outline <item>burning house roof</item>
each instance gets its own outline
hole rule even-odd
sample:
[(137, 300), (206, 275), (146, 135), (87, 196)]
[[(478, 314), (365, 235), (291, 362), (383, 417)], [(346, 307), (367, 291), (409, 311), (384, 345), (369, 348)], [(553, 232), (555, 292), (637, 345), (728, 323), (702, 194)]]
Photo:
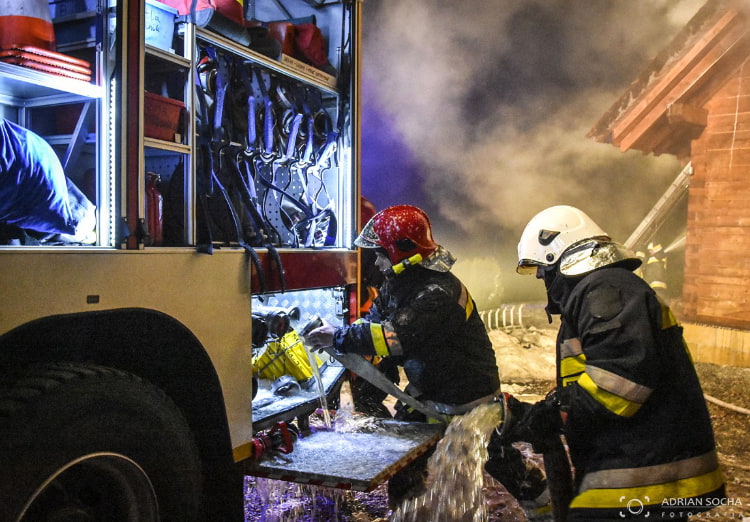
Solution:
[[(739, 260), (747, 258), (750, 248), (747, 238), (750, 225), (750, 184), (747, 180), (750, 160), (750, 3), (738, 0), (709, 0), (670, 44), (648, 66), (587, 134), (589, 138), (617, 146), (622, 152), (634, 149), (646, 153), (675, 155), (683, 165), (690, 162), (692, 169), (686, 184), (688, 195), (684, 218), (686, 225), (683, 284), (673, 304), (685, 329), (686, 338), (696, 359), (723, 364), (750, 365), (750, 296), (746, 292), (750, 274)], [(735, 329), (728, 336), (724, 328)]]
[(596, 141), (615, 145), (623, 151), (634, 149), (656, 154), (668, 153), (684, 159), (689, 154), (690, 140), (694, 139), (703, 129), (707, 115), (702, 106), (716, 87), (716, 82), (724, 77), (717, 72), (727, 65), (736, 65), (734, 55), (747, 55), (750, 45), (750, 34), (745, 21), (747, 6), (738, 0), (710, 0), (703, 7), (663, 51), (658, 54), (589, 132), (586, 136)]

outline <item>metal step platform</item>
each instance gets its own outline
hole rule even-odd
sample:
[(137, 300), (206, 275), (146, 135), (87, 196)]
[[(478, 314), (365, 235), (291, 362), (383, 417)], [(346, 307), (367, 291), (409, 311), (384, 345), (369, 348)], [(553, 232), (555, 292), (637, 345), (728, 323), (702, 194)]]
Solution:
[(442, 436), (444, 426), (439, 424), (409, 423), (390, 420), (380, 420), (371, 432), (342, 433), (334, 431), (318, 431), (300, 438), (295, 442), (293, 452), (286, 454), (270, 454), (252, 465), (247, 474), (260, 477), (313, 485), (367, 492), (377, 487), (435, 445)]

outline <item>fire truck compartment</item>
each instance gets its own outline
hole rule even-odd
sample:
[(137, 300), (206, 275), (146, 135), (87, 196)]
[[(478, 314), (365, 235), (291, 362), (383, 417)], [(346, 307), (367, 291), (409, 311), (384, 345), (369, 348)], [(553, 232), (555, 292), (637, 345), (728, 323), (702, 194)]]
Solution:
[(293, 451), (287, 454), (271, 453), (254, 464), (249, 473), (260, 477), (321, 486), (367, 492), (377, 487), (435, 445), (442, 435), (442, 426), (423, 423), (408, 423), (391, 420), (379, 420), (373, 430), (365, 432), (343, 433), (335, 431), (317, 431), (299, 438), (294, 444)]
[[(308, 414), (321, 407), (318, 389), (313, 377), (310, 381), (292, 386), (286, 395), (274, 393), (273, 382), (264, 378), (259, 381), (258, 391), (252, 403), (253, 426), (255, 431), (266, 429), (281, 421), (286, 421), (298, 416)], [(335, 361), (324, 361), (319, 370), (326, 397), (331, 398), (337, 394), (341, 385), (345, 368)]]

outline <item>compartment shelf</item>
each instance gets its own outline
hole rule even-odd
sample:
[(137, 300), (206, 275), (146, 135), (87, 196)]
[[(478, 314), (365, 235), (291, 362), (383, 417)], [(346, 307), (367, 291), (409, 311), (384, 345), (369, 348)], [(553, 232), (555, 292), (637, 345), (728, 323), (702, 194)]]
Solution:
[(9, 99), (16, 100), (15, 105), (26, 105), (27, 100), (35, 100), (35, 105), (43, 105), (46, 98), (54, 99), (62, 94), (94, 99), (100, 99), (104, 91), (100, 86), (67, 77), (48, 74), (20, 66), (0, 62), (0, 96), (5, 96)]
[(144, 147), (166, 151), (174, 152), (184, 154), (190, 154), (192, 150), (190, 146), (174, 142), (174, 143), (168, 141), (156, 139), (154, 138), (144, 137)]
[(169, 63), (173, 64), (178, 68), (189, 69), (191, 65), (190, 60), (172, 52), (167, 51), (151, 45), (145, 44), (146, 58), (154, 57)]
[(229, 39), (200, 27), (196, 27), (196, 36), (201, 40), (264, 66), (274, 71), (316, 87), (321, 90), (334, 95), (339, 94), (335, 86), (336, 78), (290, 57), (282, 55), (284, 61), (277, 61), (248, 48), (242, 47)]

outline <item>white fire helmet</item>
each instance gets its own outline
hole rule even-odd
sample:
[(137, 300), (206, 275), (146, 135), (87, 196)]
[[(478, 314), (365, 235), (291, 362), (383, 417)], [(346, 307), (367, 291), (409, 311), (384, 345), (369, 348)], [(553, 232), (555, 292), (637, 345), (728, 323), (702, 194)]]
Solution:
[(575, 207), (560, 205), (545, 209), (532, 218), (522, 233), (518, 246), (518, 263), (517, 272), (521, 274), (535, 274), (538, 267), (552, 267), (560, 260), (560, 274), (570, 277), (582, 275), (601, 267), (616, 264), (622, 264), (633, 270), (640, 265), (640, 260), (625, 247), (611, 240), (610, 236), (603, 230), (586, 214)]

